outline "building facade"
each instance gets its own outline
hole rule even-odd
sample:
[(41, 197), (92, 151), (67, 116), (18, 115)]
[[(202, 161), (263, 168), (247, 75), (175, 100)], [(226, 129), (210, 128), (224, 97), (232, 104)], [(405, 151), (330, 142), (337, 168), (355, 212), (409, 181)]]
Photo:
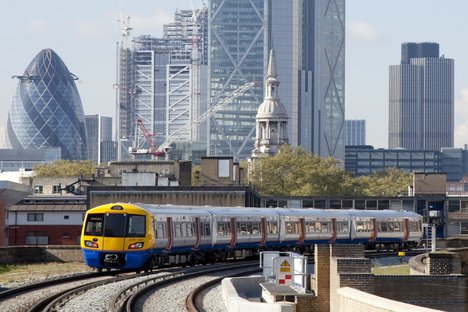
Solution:
[(435, 43), (402, 43), (401, 65), (390, 65), (389, 76), (389, 148), (400, 148), (427, 150), (439, 150), (445, 147), (453, 147), (454, 143), (454, 60), (439, 55), (439, 45)]
[(289, 137), (291, 145), (295, 146), (299, 145), (312, 152), (323, 157), (331, 156), (344, 161), (345, 131), (344, 124), (345, 104), (345, 0), (322, 0), (310, 1), (302, 0), (280, 1), (267, 0), (265, 16), (266, 33), (265, 56), (270, 49), (275, 49), (278, 67), (278, 74), (281, 79), (281, 86), (279, 90), (279, 96), (284, 102), (289, 118)]
[(70, 72), (60, 57), (52, 49), (44, 49), (38, 53), (28, 66), (22, 76), (12, 76), (19, 80), (16, 92), (13, 98), (8, 115), (7, 126), (7, 134), (10, 147), (14, 149), (40, 149), (61, 148), (62, 159), (73, 160), (87, 159), (88, 154), (85, 122), (83, 108), (75, 81), (77, 77)]
[(57, 160), (61, 160), (61, 149), (57, 147), (58, 148), (43, 149), (39, 150), (7, 149), (0, 149), (0, 172), (11, 172), (23, 170), (28, 171), (32, 170), (35, 165), (45, 163), (50, 163)]
[(88, 142), (88, 159), (96, 163), (106, 163), (113, 160), (116, 160), (116, 151), (114, 143), (112, 139), (112, 118), (99, 115), (86, 115), (85, 117), (87, 134)]
[(351, 146), (362, 145), (366, 145), (366, 121), (364, 120), (345, 120), (346, 130), (346, 135), (345, 144), (346, 146), (353, 145)]
[[(133, 38), (131, 48), (126, 48), (123, 42), (119, 51), (119, 95), (117, 108), (119, 119), (117, 123), (117, 135), (119, 143), (118, 160), (130, 160), (129, 148), (141, 149), (150, 147), (140, 131), (136, 120), (140, 119), (157, 147), (158, 147), (171, 135), (184, 126), (191, 123), (206, 110), (206, 70), (207, 12), (206, 8), (202, 8), (197, 11), (196, 24), (192, 19), (193, 12), (189, 10), (176, 11), (173, 23), (164, 25), (164, 38), (157, 38), (146, 35)], [(178, 139), (185, 142), (194, 142), (206, 141), (206, 129), (206, 124), (201, 124), (180, 135)]]

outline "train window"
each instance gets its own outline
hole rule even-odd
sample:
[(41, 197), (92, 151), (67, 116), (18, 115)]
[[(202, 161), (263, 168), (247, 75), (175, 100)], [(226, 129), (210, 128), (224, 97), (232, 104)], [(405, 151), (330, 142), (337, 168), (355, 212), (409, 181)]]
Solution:
[(396, 221), (393, 223), (394, 227), (394, 231), (398, 232), (402, 231), (402, 223), (400, 221)]
[(145, 220), (145, 216), (139, 215), (129, 215), (128, 218), (128, 226), (127, 237), (144, 237), (145, 235), (145, 224), (146, 224)]
[(294, 221), (286, 221), (285, 224), (286, 234), (294, 234), (298, 233), (298, 222)]
[(201, 235), (204, 236), (210, 236), (211, 231), (210, 224), (209, 222), (202, 222), (201, 225)]
[(389, 231), (388, 227), (388, 223), (386, 222), (379, 222), (379, 225), (378, 230), (381, 232), (385, 232)]
[(180, 238), (178, 237), (183, 237), (186, 235), (184, 235), (186, 231), (186, 224), (183, 222), (174, 222), (174, 237)]
[(410, 224), (410, 228), (411, 232), (416, 232), (420, 231), (419, 222), (417, 221), (411, 221)]
[(217, 222), (217, 231), (218, 235), (223, 236), (225, 236), (229, 234), (228, 224), (229, 223), (224, 221), (221, 221)]
[(126, 228), (126, 215), (122, 214), (107, 213), (105, 217), (104, 226), (104, 236), (113, 237), (123, 237), (125, 236)]
[(314, 233), (315, 231), (315, 222), (306, 222), (306, 232), (309, 233)]
[(166, 227), (164, 223), (162, 222), (157, 222), (157, 226), (156, 235), (157, 238), (165, 238), (167, 237), (166, 232)]
[(348, 232), (348, 221), (338, 221), (337, 224), (337, 232), (343, 233)]
[(356, 231), (359, 232), (370, 232), (370, 222), (368, 221), (356, 221)]
[(327, 222), (321, 222), (321, 232), (324, 233), (329, 232), (329, 223)]
[(322, 222), (315, 222), (315, 232), (319, 232), (318, 233), (322, 231), (321, 228), (322, 228), (321, 223)]
[(194, 223), (192, 222), (188, 222), (187, 225), (187, 234), (189, 237), (193, 237), (194, 235)]
[(267, 230), (268, 228), (267, 232), (271, 234), (277, 234), (278, 232), (277, 222), (275, 221), (268, 221), (267, 224)]
[(102, 235), (103, 222), (104, 216), (103, 214), (89, 214), (86, 221), (85, 231), (84, 235)]
[(252, 222), (246, 221), (240, 221), (242, 222), (237, 222), (237, 230), (240, 235), (251, 235), (252, 231)]
[(255, 235), (259, 235), (257, 234), (261, 233), (261, 229), (260, 224), (259, 222), (252, 222), (252, 234)]

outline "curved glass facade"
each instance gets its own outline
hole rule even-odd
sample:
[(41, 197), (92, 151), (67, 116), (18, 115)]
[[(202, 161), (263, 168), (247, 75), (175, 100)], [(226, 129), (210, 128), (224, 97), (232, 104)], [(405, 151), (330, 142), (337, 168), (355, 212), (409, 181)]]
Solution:
[(62, 151), (62, 159), (75, 160), (87, 159), (87, 152), (85, 120), (82, 105), (75, 82), (76, 77), (71, 74), (59, 56), (52, 49), (43, 49), (31, 62), (22, 76), (17, 76), (19, 82), (8, 114), (7, 129), (8, 140), (13, 149), (43, 149), (55, 147), (60, 147)]

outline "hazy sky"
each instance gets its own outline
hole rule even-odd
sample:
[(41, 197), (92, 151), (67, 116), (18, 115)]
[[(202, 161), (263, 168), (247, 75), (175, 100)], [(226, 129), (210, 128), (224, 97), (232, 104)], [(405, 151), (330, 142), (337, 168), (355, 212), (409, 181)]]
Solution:
[[(44, 48), (52, 48), (63, 59), (69, 70), (80, 78), (77, 83), (85, 113), (115, 117), (115, 92), (114, 87), (116, 73), (116, 44), (120, 39), (120, 25), (118, 21), (121, 11), (127, 11), (131, 17), (132, 36), (147, 34), (161, 36), (162, 25), (172, 21), (175, 9), (191, 9), (190, 0), (82, 0), (78, 1), (56, 0), (4, 1), (0, 15), (0, 116), (0, 147), (3, 146), (4, 128), (9, 107), (17, 85), (17, 79), (11, 79), (12, 75), (22, 74), (35, 55)], [(388, 65), (399, 64), (401, 42), (439, 42), (441, 52), (445, 57), (455, 59), (455, 147), (462, 147), (468, 140), (468, 25), (465, 20), (468, 9), (468, 0), (450, 0), (442, 2), (438, 0), (347, 0), (346, 11), (346, 119), (365, 119), (367, 123), (367, 143), (379, 147), (387, 147), (388, 137)], [(201, 0), (194, 0), (195, 7), (200, 6)], [(286, 104), (288, 99), (280, 99)]]

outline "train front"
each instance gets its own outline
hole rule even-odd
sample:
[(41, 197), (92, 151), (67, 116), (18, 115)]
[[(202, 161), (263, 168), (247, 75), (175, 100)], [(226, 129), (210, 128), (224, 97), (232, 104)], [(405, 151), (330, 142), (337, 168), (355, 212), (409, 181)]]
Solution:
[(98, 269), (98, 271), (115, 269), (134, 270), (138, 270), (143, 269), (151, 257), (154, 240), (154, 235), (151, 224), (152, 220), (151, 215), (145, 210), (134, 205), (128, 204), (109, 204), (90, 209), (86, 214), (81, 235), (81, 246), (85, 263), (90, 267)]

